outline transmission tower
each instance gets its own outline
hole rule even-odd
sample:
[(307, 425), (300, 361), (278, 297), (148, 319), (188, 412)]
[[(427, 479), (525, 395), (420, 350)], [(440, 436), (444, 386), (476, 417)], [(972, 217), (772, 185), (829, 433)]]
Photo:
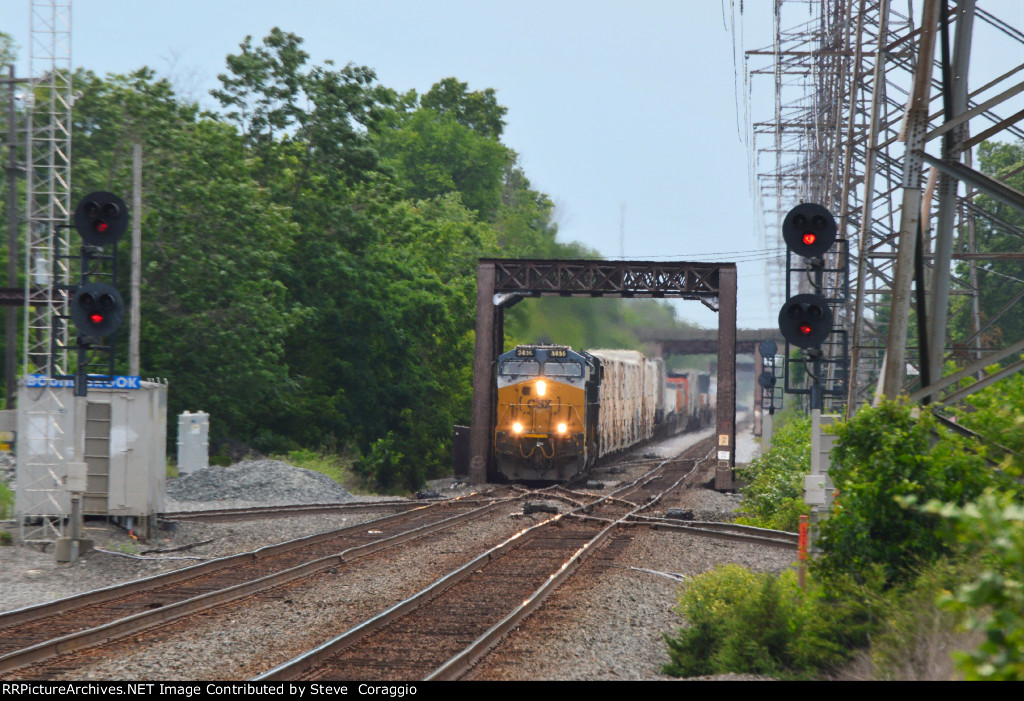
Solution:
[[(68, 255), (67, 224), (70, 212), (71, 180), (72, 77), (71, 68), (71, 0), (31, 0), (30, 29), (30, 87), (27, 114), (27, 208), (24, 373), (51, 377), (67, 374), (67, 287), (71, 281), (67, 260), (54, 254)], [(69, 498), (63, 484), (66, 462), (74, 457), (70, 452), (72, 427), (62, 426), (61, 417), (68, 414), (61, 398), (50, 388), (41, 388), (44, 398), (27, 417), (26, 435), (19, 436), (18, 509), (22, 542), (48, 542), (64, 535), (64, 519), (46, 515), (69, 513)]]
[[(775, 0), (771, 45), (746, 53), (749, 91), (760, 90), (770, 75), (775, 113), (751, 122), (754, 163), (769, 241), (778, 241), (781, 216), (799, 201), (817, 201), (835, 212), (850, 254), (852, 291), (836, 320), (850, 335), (852, 362), (847, 412), (870, 400), (876, 387), (889, 397), (907, 391), (913, 399), (936, 398), (963, 373), (941, 378), (945, 362), (956, 361), (969, 375), (1020, 350), (1021, 339), (998, 339), (985, 332), (1024, 297), (1024, 281), (996, 277), (981, 263), (1020, 254), (977, 251), (977, 218), (985, 216), (987, 226), (1021, 236), (1021, 232), (977, 203), (978, 192), (1014, 209), (1024, 210), (1024, 196), (974, 169), (973, 149), (987, 138), (1024, 138), (1019, 111), (1007, 117), (1009, 101), (1024, 89), (1021, 79), (1024, 33), (969, 0)], [(1011, 303), (982, 323), (978, 298), (987, 285), (1012, 285)], [(968, 329), (967, 341), (952, 348), (946, 330), (955, 324)], [(987, 57), (984, 63), (971, 61), (972, 52)], [(918, 293), (911, 299), (911, 279)]]

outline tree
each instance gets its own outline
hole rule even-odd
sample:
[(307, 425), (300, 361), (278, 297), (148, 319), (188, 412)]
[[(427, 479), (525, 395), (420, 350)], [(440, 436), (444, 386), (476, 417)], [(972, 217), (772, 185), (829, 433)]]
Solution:
[(433, 85), (421, 100), (421, 106), (442, 115), (452, 115), (458, 123), (488, 138), (496, 140), (500, 139), (505, 125), (504, 117), (507, 113), (507, 108), (498, 104), (495, 89), (489, 88), (482, 91), (468, 91), (468, 84), (449, 77)]
[(250, 35), (240, 44), (241, 53), (227, 56), (228, 73), (217, 75), (224, 88), (212, 90), (211, 94), (228, 110), (227, 117), (239, 125), (246, 145), (258, 149), (272, 143), (296, 123), (300, 110), (298, 99), (303, 89), (304, 76), (299, 71), (310, 56), (300, 48), (303, 39), (274, 27), (259, 47), (253, 47)]
[[(1014, 310), (1020, 305), (1017, 297), (1021, 292), (1024, 279), (1024, 260), (995, 259), (981, 263), (978, 267), (982, 324), (993, 323), (981, 338), (982, 345), (999, 346), (1024, 338), (1024, 318)], [(983, 210), (992, 214), (992, 219), (981, 214), (975, 217), (977, 250), (981, 253), (1024, 253), (1024, 213), (986, 195), (978, 195), (976, 201)], [(981, 171), (1019, 190), (1024, 189), (1024, 143), (983, 142), (978, 150)], [(951, 316), (951, 325), (956, 336), (963, 340), (971, 335), (969, 300), (963, 298), (955, 309), (960, 312)], [(967, 278), (968, 267), (965, 262), (957, 266), (959, 274)]]
[(144, 182), (141, 356), (143, 376), (161, 376), (170, 380), (169, 412), (172, 416), (185, 409), (202, 409), (212, 414), (211, 437), (258, 438), (260, 427), (271, 424), (286, 402), (290, 382), (283, 352), (285, 336), (301, 316), (292, 312), (280, 271), (297, 232), (286, 209), (276, 205), (248, 172), (234, 128), (199, 114), (197, 107), (179, 102), (166, 81), (156, 80), (147, 68), (128, 75), (102, 79), (82, 71), (74, 83), (83, 91), (75, 107), (74, 152), (74, 182), (83, 194), (94, 189), (130, 193), (131, 143), (144, 144)]
[(501, 202), (502, 183), (507, 167), (514, 162), (515, 154), (498, 141), (504, 125), (502, 118), (507, 110), (498, 104), (493, 89), (469, 92), (467, 85), (450, 77), (434, 85), (418, 103), (414, 92), (395, 99), (395, 108), (376, 132), (376, 142), (386, 164), (392, 171), (409, 199), (420, 200), (458, 191), (466, 206), (488, 222), (494, 217)]

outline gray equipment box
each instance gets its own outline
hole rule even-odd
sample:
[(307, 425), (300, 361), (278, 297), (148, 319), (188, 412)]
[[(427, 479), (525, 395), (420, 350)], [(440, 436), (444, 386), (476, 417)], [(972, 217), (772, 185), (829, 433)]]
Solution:
[(178, 430), (178, 467), (180, 475), (186, 475), (209, 466), (208, 458), (209, 448), (208, 438), (209, 432), (209, 415), (201, 411), (194, 413), (186, 411), (179, 415)]
[(87, 397), (75, 397), (67, 381), (41, 380), (33, 375), (31, 386), (23, 379), (19, 384), (16, 513), (19, 517), (58, 516), (70, 514), (70, 491), (68, 481), (70, 463), (83, 463), (87, 465), (82, 503), (83, 515), (150, 516), (163, 512), (166, 471), (167, 384), (134, 380), (125, 388), (89, 388)]

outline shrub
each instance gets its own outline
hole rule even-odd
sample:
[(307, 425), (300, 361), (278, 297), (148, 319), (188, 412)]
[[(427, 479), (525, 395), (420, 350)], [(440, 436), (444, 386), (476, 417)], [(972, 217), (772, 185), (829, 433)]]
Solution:
[(832, 456), (830, 475), (838, 493), (831, 516), (822, 525), (818, 544), (823, 553), (811, 563), (817, 572), (826, 577), (847, 573), (855, 576), (876, 564), (884, 569), (886, 586), (911, 579), (920, 564), (932, 561), (950, 552), (949, 542), (940, 533), (938, 517), (920, 510), (904, 508), (899, 501), (908, 497), (962, 504), (980, 494), (993, 480), (992, 472), (979, 455), (965, 449), (963, 439), (944, 431), (933, 446), (934, 419), (927, 412), (918, 419), (909, 408), (893, 402), (886, 402), (877, 407), (861, 409), (849, 422), (837, 424), (834, 429), (838, 437)]
[(317, 451), (305, 449), (301, 449), (288, 452), (283, 459), (292, 465), (324, 474), (340, 484), (347, 487), (351, 486), (354, 480), (354, 475), (352, 470), (354, 461), (348, 454), (341, 454), (324, 449)]
[(809, 416), (790, 419), (773, 437), (771, 449), (737, 471), (739, 479), (746, 483), (741, 491), (743, 498), (741, 510), (745, 515), (738, 522), (761, 527), (787, 531), (797, 531), (799, 516), (808, 512), (803, 500), (804, 476), (810, 472), (810, 434), (811, 424)]
[(884, 615), (881, 627), (872, 635), (869, 657), (871, 678), (877, 680), (948, 680), (954, 677), (954, 667), (949, 653), (957, 647), (968, 643), (967, 637), (957, 631), (958, 623), (962, 617), (958, 613), (942, 610), (937, 604), (940, 598), (961, 583), (974, 566), (974, 562), (957, 558), (941, 558), (918, 572), (904, 585), (892, 588), (884, 596)]
[(964, 506), (931, 502), (925, 509), (953, 520), (959, 540), (970, 554), (980, 555), (982, 564), (971, 581), (944, 597), (942, 603), (947, 610), (966, 614), (965, 628), (985, 634), (984, 641), (975, 651), (953, 655), (958, 668), (968, 680), (1009, 680), (1024, 681), (1024, 506), (1020, 501), (1020, 495), (1013, 492), (998, 494), (993, 490), (988, 490), (977, 500)]
[(785, 677), (807, 677), (846, 661), (857, 647), (865, 645), (874, 616), (862, 603), (863, 597), (834, 596), (811, 584), (807, 592), (800, 591), (795, 574), (789, 571), (780, 575), (752, 572), (738, 565), (725, 565), (694, 578), (681, 592), (677, 609), (687, 624), (673, 636), (665, 636), (672, 662), (663, 671), (676, 676), (692, 676), (727, 672), (767, 674)]
[(5, 519), (9, 518), (13, 515), (15, 499), (15, 493), (4, 483), (0, 481), (0, 519)]

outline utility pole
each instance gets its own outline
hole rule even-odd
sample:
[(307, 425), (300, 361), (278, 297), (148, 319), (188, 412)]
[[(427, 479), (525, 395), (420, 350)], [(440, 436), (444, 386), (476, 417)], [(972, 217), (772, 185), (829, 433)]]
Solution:
[(136, 376), (140, 373), (140, 332), (141, 310), (140, 292), (141, 284), (141, 231), (142, 147), (140, 143), (135, 143), (133, 150), (133, 181), (132, 234), (132, 262), (130, 288), (130, 297), (131, 301), (130, 312), (129, 369), (129, 375)]
[[(9, 64), (6, 82), (8, 87), (7, 134), (8, 158), (6, 169), (7, 191), (8, 248), (7, 259), (7, 286), (13, 288), (18, 286), (17, 276), (18, 270), (18, 221), (17, 180), (25, 170), (17, 163), (17, 139), (15, 97), (15, 84), (28, 81), (16, 79), (14, 66)], [(5, 395), (7, 409), (12, 409), (15, 403), (17, 384), (16, 376), (17, 316), (19, 309), (13, 306), (6, 308), (5, 333)]]

